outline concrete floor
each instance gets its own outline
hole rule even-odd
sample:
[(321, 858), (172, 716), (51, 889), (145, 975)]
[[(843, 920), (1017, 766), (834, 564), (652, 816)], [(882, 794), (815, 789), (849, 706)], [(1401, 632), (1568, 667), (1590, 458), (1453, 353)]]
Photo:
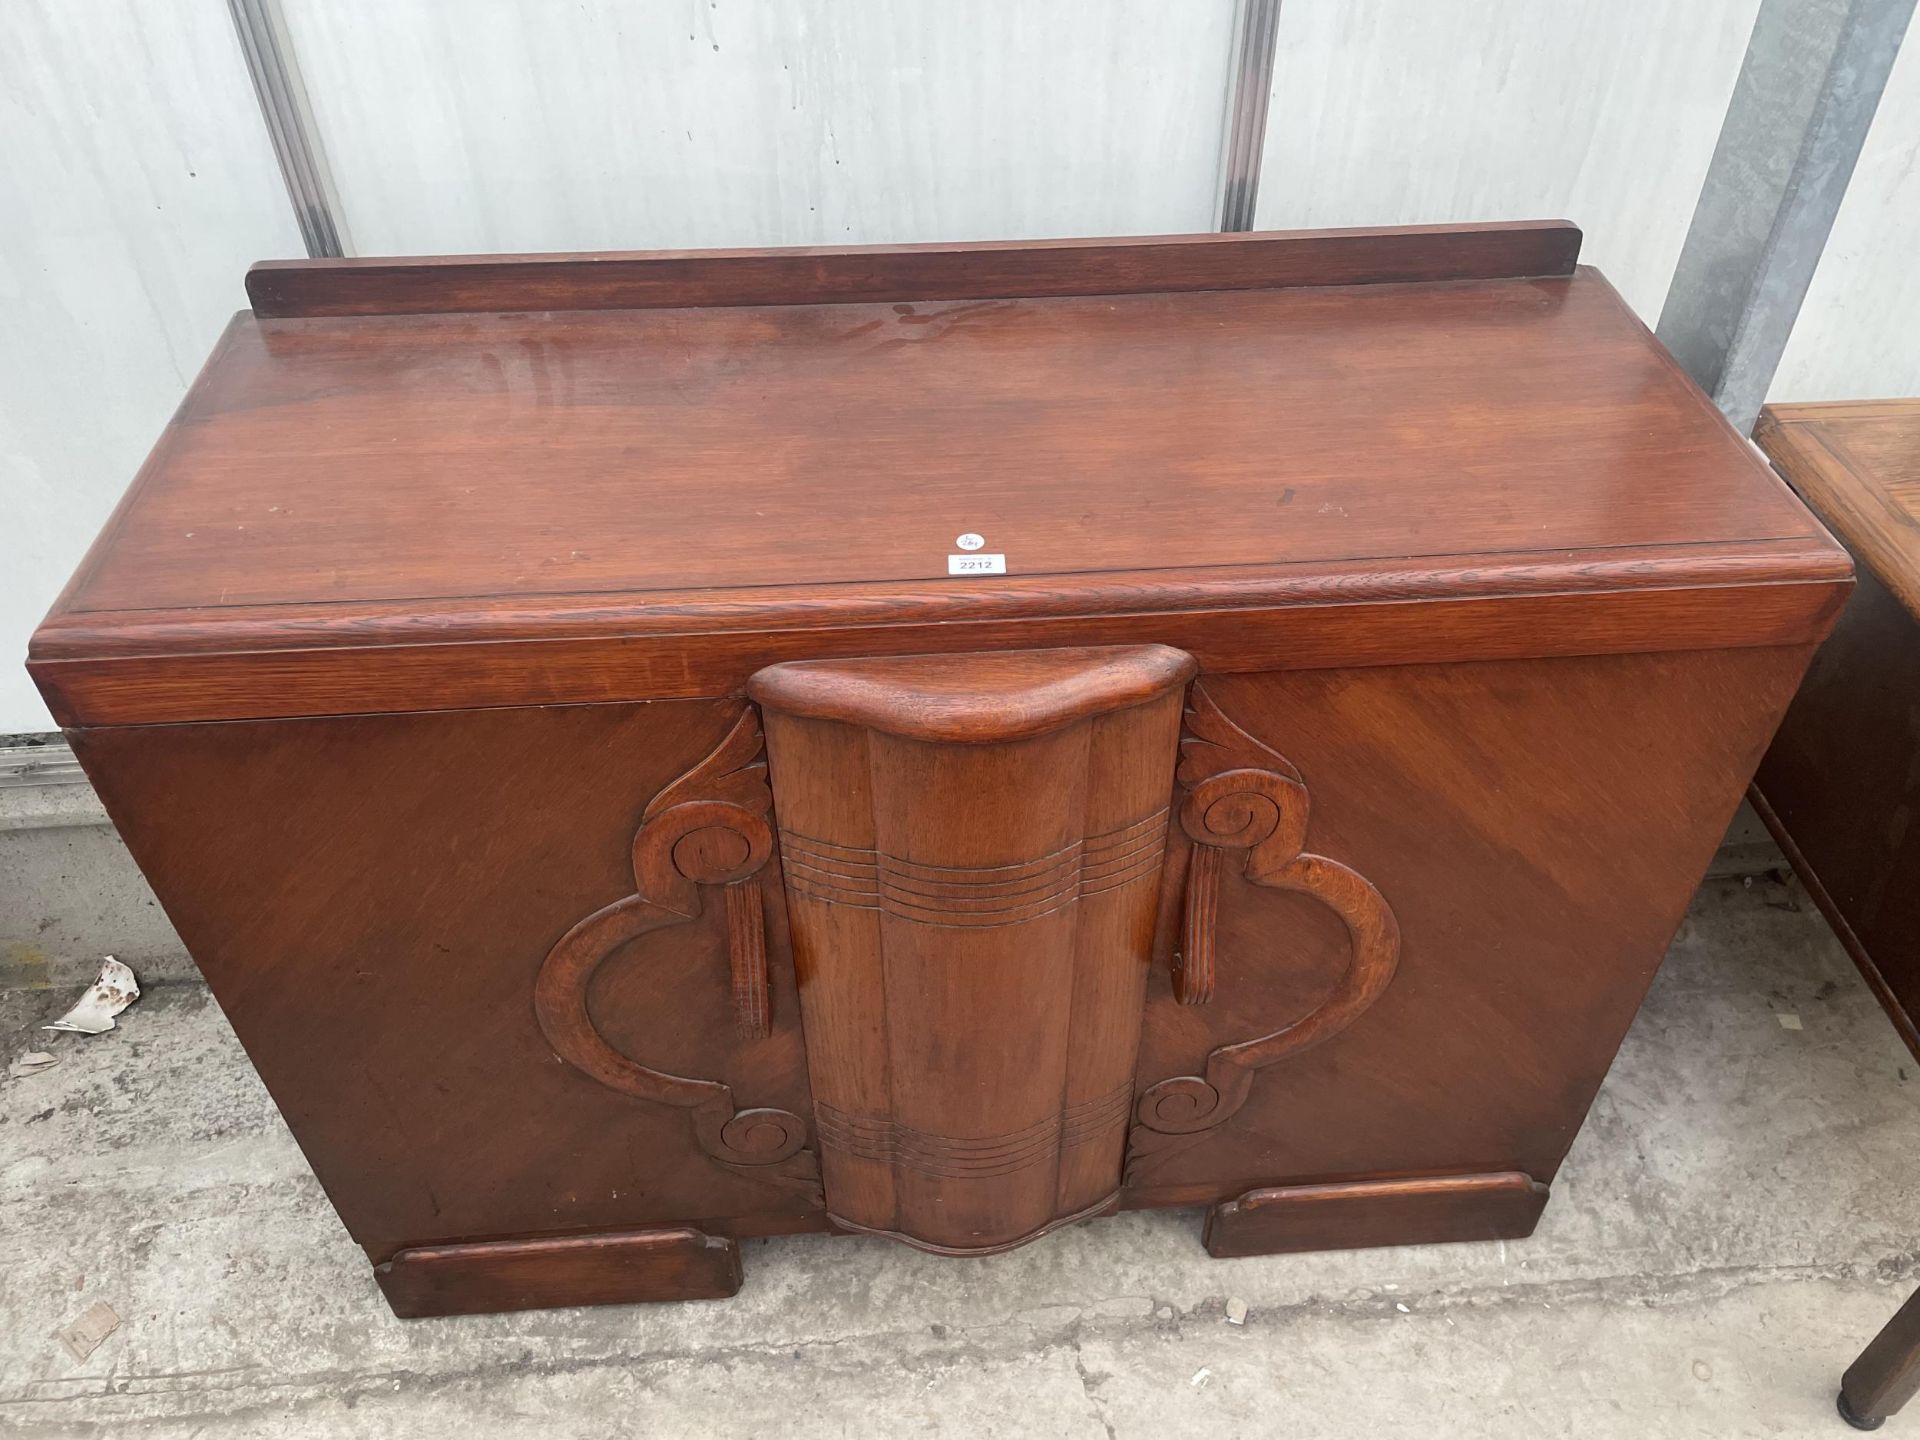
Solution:
[[(5, 1055), (49, 1047), (59, 1066), (0, 1086), (0, 1435), (465, 1437), (1034, 1435), (1071, 1437), (1416, 1436), (1845, 1436), (1830, 1406), (1839, 1372), (1916, 1283), (1920, 1198), (1920, 1088), (1915, 1067), (1816, 914), (1786, 885), (1709, 882), (1671, 954), (1530, 1241), (1218, 1262), (1199, 1249), (1197, 1213), (1138, 1214), (1089, 1224), (993, 1260), (944, 1261), (876, 1240), (802, 1237), (749, 1244), (746, 1288), (734, 1301), (401, 1323), (390, 1316), (218, 1011), (195, 985), (158, 984), (107, 1037), (44, 1036), (25, 1027), (59, 1012), (67, 992), (14, 991), (0, 1010)], [(87, 1361), (74, 1362), (54, 1334), (97, 1299), (115, 1308), (123, 1324)], [(1243, 1327), (1224, 1320), (1231, 1297), (1250, 1307)], [(1920, 1431), (1920, 1412), (1883, 1432)]]

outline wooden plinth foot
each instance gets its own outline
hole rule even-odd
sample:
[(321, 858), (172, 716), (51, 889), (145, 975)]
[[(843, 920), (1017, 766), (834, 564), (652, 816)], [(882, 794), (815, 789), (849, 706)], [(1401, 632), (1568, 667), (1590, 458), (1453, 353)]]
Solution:
[(1312, 1185), (1259, 1189), (1211, 1207), (1205, 1223), (1204, 1242), (1211, 1256), (1221, 1258), (1410, 1244), (1519, 1238), (1532, 1233), (1547, 1199), (1548, 1187), (1517, 1171), (1487, 1174)]
[(665, 1229), (542, 1240), (486, 1243), (407, 1249), (375, 1268), (375, 1275), (395, 1315), (405, 1319), (583, 1305), (728, 1298), (738, 1291), (743, 1277), (737, 1242), (691, 1229)]

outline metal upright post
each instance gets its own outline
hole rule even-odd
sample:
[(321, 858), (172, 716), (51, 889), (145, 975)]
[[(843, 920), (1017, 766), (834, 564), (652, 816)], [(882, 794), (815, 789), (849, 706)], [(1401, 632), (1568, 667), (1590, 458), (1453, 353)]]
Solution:
[(1245, 232), (1254, 228), (1268, 108), (1275, 63), (1280, 0), (1239, 0), (1225, 116), (1218, 199), (1218, 229), (1223, 232)]
[(346, 252), (346, 235), (332, 181), (277, 0), (228, 0), (230, 11), (291, 202), (310, 257), (340, 257)]
[(1776, 370), (1846, 190), (1916, 0), (1763, 0), (1658, 328), (1658, 336), (1743, 434), (1751, 430)]

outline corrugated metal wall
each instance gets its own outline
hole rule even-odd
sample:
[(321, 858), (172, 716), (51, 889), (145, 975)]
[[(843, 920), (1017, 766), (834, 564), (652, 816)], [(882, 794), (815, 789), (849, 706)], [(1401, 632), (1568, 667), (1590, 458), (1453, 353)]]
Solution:
[(286, 1), (284, 10), (357, 247), (365, 253), (823, 244), (1182, 231), (1209, 228), (1233, 13), (1232, 0), (945, 0), (879, 5), (834, 0), (669, 4), (608, 0), (558, 6), (547, 0)]
[[(1193, 231), (1213, 228), (1235, 6), (1232, 0), (789, 0), (785, 3), (504, 0), (284, 0), (285, 18), (358, 253), (795, 244)], [(0, 733), (50, 724), (18, 663), (29, 633), (120, 493), (231, 310), (251, 259), (300, 253), (300, 241), (225, 8), (210, 0), (5, 0), (0, 19)], [(1759, 0), (1285, 0), (1257, 220), (1263, 228), (1567, 215), (1588, 229), (1588, 252), (1650, 321), (1658, 315)], [(1908, 252), (1920, 215), (1920, 56), (1911, 47), (1897, 72), (1775, 393), (1802, 396), (1920, 392), (1920, 291)]]
[(267, 253), (299, 253), (299, 238), (226, 9), (203, 0), (6, 0), (0, 7), (0, 732), (46, 729), (51, 725), (21, 665), (27, 639), (120, 495), (230, 315), (246, 304), (238, 280), (246, 264)]
[(1555, 3), (1551, 0), (1284, 0), (1273, 97), (1269, 111), (1258, 222), (1263, 229), (1565, 216), (1586, 230), (1583, 259), (1599, 266), (1650, 323), (1657, 316), (1689, 225), (1760, 0), (1610, 0), (1606, 3)]

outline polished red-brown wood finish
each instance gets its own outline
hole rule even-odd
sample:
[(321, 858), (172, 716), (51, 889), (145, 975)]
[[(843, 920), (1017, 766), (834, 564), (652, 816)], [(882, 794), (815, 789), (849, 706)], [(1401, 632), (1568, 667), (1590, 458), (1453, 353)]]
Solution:
[(737, 1242), (682, 1228), (614, 1235), (408, 1249), (375, 1267), (375, 1276), (396, 1315), (403, 1318), (534, 1309), (587, 1303), (613, 1304), (666, 1299), (722, 1299), (737, 1293), (743, 1278)]
[[(1920, 832), (1912, 822), (1920, 800), (1920, 398), (1776, 405), (1764, 409), (1754, 436), (1798, 491), (1860, 560), (1859, 584), (1812, 666), (1756, 776), (1753, 803), (1911, 1051), (1920, 1056)], [(1860, 1429), (1876, 1428), (1920, 1392), (1920, 1294), (1894, 1316), (1842, 1376), (1840, 1413)]]
[(1485, 1175), (1467, 1175), (1283, 1187), (1256, 1190), (1210, 1208), (1202, 1237), (1209, 1253), (1215, 1259), (1333, 1249), (1518, 1238), (1532, 1233), (1548, 1198), (1548, 1187), (1519, 1171)]
[[(31, 670), (396, 1310), (411, 1314), (729, 1294), (741, 1236), (864, 1228), (944, 1253), (988, 1253), (1112, 1208), (1204, 1204), (1214, 1254), (1525, 1234), (1806, 659), (1847, 597), (1849, 560), (1576, 253), (1577, 231), (1546, 225), (860, 250), (271, 264), (32, 648)], [(1004, 574), (949, 576), (949, 555), (1004, 556)]]
[(1183, 693), (1196, 668), (1190, 656), (1163, 646), (784, 664), (758, 673), (748, 688), (767, 718), (780, 812), (780, 843), (829, 1215), (837, 1225), (889, 1234), (943, 1254), (991, 1253), (1118, 1202), (1161, 879)]
[(1911, 1050), (1920, 1055), (1920, 828), (1911, 822), (1920, 803), (1920, 399), (1771, 406), (1763, 412), (1755, 438), (1860, 561), (1858, 585), (1811, 669), (1756, 777), (1754, 802)]
[[(1349, 284), (1340, 265), (1275, 273), (1260, 236), (1192, 243), (1235, 287), (1188, 291), (1178, 245), (1139, 270), (1134, 293), (1019, 298), (906, 303), (679, 304), (663, 309), (237, 320), (33, 647), (31, 665), (63, 723), (118, 723), (736, 694), (755, 669), (785, 660), (1089, 644), (1171, 643), (1214, 671), (1793, 642), (1824, 623), (1846, 567), (1815, 522), (1692, 386), (1602, 278), (1532, 253), (1532, 266), (1490, 278), (1475, 233), (1426, 235), (1425, 284)], [(948, 579), (946, 556), (968, 531), (1007, 557), (1007, 575)], [(1060, 248), (1000, 252), (996, 265), (1056, 274)]]
[(809, 304), (843, 301), (985, 299), (1269, 288), (1294, 284), (1359, 284), (1569, 274), (1578, 256), (1581, 232), (1568, 222), (1546, 222), (1209, 235), (755, 250), (297, 260), (260, 263), (247, 274), (247, 294), (256, 314), (265, 317)]

